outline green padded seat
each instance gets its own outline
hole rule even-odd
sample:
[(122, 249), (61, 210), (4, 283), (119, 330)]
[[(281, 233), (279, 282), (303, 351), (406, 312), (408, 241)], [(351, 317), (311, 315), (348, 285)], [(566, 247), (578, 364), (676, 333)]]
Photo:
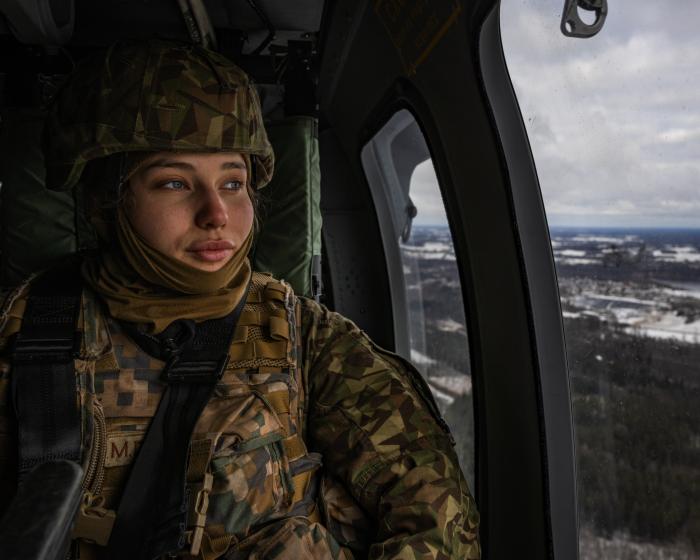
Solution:
[[(0, 284), (4, 287), (15, 286), (33, 272), (49, 268), (52, 264), (77, 251), (75, 205), (71, 194), (50, 191), (44, 188), (44, 170), (41, 142), (43, 115), (39, 110), (7, 109), (1, 113), (0, 132), (0, 245)], [(320, 211), (320, 174), (317, 121), (309, 117), (291, 117), (267, 124), (268, 135), (276, 153), (275, 175), (271, 183), (261, 191), (261, 226), (252, 259), (254, 269), (272, 273), (275, 277), (289, 281), (298, 295), (315, 296), (320, 288), (321, 216)]]

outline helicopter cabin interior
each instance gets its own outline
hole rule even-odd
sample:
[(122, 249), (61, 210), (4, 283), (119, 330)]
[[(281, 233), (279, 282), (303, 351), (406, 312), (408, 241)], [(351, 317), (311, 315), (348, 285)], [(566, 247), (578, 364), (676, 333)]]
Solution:
[[(396, 0), (350, 1), (296, 0), (3, 0), (0, 4), (0, 93), (2, 116), (1, 194), (3, 284), (15, 283), (22, 274), (44, 266), (53, 255), (81, 249), (79, 226), (72, 223), (52, 234), (58, 249), (22, 246), (32, 229), (28, 224), (70, 211), (71, 200), (56, 200), (52, 211), (41, 208), (52, 195), (41, 190), (41, 172), (28, 172), (23, 159), (40, 157), (41, 110), (78, 60), (119, 40), (159, 37), (201, 42), (229, 57), (250, 74), (259, 88), (281, 171), (306, 161), (298, 192), (273, 184), (277, 194), (262, 195), (273, 208), (263, 212), (262, 236), (269, 235), (256, 266), (295, 279), (295, 288), (354, 320), (376, 343), (413, 359), (411, 341), (412, 315), (401, 252), (416, 213), (409, 190), (412, 173), (425, 161), (432, 161), (452, 240), (461, 299), (443, 303), (463, 308), (468, 336), (468, 368), (473, 390), (473, 418), (457, 419), (474, 428), (472, 488), (480, 510), (483, 557), (493, 560), (519, 557), (570, 559), (578, 557), (576, 490), (570, 402), (560, 307), (549, 236), (534, 164), (501, 46), (498, 0)], [(288, 243), (290, 215), (282, 212), (291, 207), (304, 225), (295, 245)], [(35, 184), (32, 196), (12, 194), (30, 192), (23, 180)]]

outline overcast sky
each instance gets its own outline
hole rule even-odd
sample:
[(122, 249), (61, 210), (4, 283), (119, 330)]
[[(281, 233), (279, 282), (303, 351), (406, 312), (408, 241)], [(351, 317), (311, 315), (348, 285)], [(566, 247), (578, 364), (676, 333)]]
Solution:
[[(530, 139), (550, 225), (680, 227), (700, 227), (700, 0), (610, 0), (607, 24), (597, 37), (585, 40), (565, 38), (558, 29), (564, 0), (503, 0), (501, 9), (502, 31), (506, 57)], [(435, 196), (433, 167), (427, 162), (416, 169), (411, 195), (419, 209), (417, 223), (444, 223), (444, 212)]]

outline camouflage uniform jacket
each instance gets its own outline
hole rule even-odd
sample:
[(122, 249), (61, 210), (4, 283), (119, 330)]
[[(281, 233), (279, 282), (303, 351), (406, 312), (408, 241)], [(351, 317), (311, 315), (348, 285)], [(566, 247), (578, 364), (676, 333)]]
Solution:
[[(229, 365), (196, 426), (191, 445), (187, 480), (194, 495), (208, 500), (204, 516), (191, 511), (188, 536), (197, 542), (196, 558), (479, 558), (478, 514), (452, 448), (451, 439), (420, 376), (406, 361), (375, 346), (352, 322), (310, 300), (296, 297), (287, 285), (257, 273), (231, 347)], [(76, 361), (77, 385), (84, 422), (83, 437), (86, 499), (81, 516), (102, 515), (116, 509), (127, 472), (165, 387), (158, 379), (164, 364), (142, 351), (122, 331), (116, 321), (104, 316), (98, 298), (85, 289), (79, 327), (83, 334), (81, 355)], [(5, 300), (0, 343), (0, 427), (0, 514), (13, 494), (16, 477), (16, 435), (10, 394), (11, 364), (8, 356), (12, 335), (19, 330), (27, 290), (19, 290)], [(99, 547), (84, 542), (100, 538), (80, 533), (79, 526), (73, 536), (81, 537), (80, 558), (99, 557)]]

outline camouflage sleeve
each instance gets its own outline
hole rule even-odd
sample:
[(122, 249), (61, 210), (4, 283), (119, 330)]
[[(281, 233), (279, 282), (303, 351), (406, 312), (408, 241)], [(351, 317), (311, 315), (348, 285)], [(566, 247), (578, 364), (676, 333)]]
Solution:
[(420, 376), (410, 364), (379, 348), (352, 322), (312, 301), (302, 299), (302, 330), (306, 379), (309, 393), (308, 408), (308, 440), (323, 455), (326, 468), (339, 479), (372, 520), (375, 531), (369, 551), (369, 559), (410, 559), (479, 558), (478, 528), (479, 516), (452, 447), (451, 438)]

